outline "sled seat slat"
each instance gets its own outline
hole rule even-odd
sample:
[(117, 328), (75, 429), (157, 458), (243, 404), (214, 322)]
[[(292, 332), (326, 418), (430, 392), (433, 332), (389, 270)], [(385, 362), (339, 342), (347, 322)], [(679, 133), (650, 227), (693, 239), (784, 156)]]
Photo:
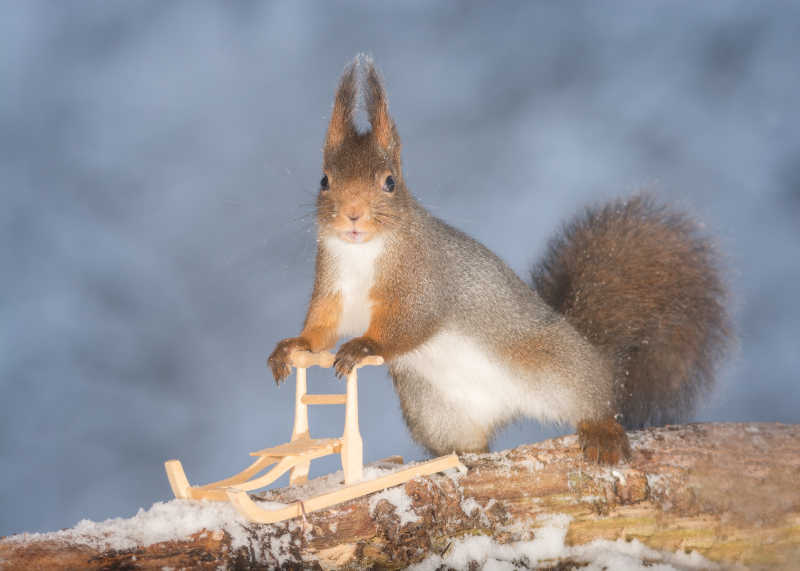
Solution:
[(331, 405), (346, 404), (347, 397), (346, 394), (306, 394), (301, 399), (302, 404), (314, 405)]
[(327, 454), (335, 454), (340, 452), (343, 438), (332, 438), (328, 439), (301, 439), (270, 448), (266, 448), (249, 454), (252, 456), (262, 456), (278, 458), (290, 456), (304, 456), (308, 455), (319, 456)]

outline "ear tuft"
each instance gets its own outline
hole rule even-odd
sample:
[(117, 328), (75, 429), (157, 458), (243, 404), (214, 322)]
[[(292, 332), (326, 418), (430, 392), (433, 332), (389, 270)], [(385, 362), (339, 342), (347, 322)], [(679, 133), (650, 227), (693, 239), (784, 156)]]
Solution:
[(380, 146), (389, 151), (395, 151), (399, 149), (400, 144), (395, 125), (388, 111), (388, 102), (382, 81), (371, 57), (360, 54), (359, 58), (363, 67), (366, 86), (365, 98), (369, 121), (372, 128), (373, 135)]
[(325, 145), (326, 149), (333, 149), (341, 145), (348, 136), (355, 133), (353, 118), (356, 101), (357, 86), (356, 81), (356, 72), (360, 57), (358, 56), (346, 66), (342, 76), (336, 93), (331, 117), (326, 137)]

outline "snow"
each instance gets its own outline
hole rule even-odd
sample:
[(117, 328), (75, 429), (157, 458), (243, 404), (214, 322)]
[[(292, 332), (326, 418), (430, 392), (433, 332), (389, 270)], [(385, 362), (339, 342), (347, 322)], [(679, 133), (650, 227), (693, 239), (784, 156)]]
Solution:
[(473, 498), (466, 498), (460, 502), (461, 509), (467, 516), (471, 516), (474, 510), (478, 509), (478, 510), (482, 509), (479, 503)]
[(662, 492), (665, 487), (665, 479), (664, 475), (660, 474), (652, 474), (648, 473), (646, 476), (648, 486), (652, 492)]
[[(277, 560), (278, 565), (281, 565), (285, 562), (290, 559), (289, 552), (292, 537), (290, 533), (286, 533), (276, 538), (274, 537), (270, 538), (270, 553), (274, 555), (278, 555)], [(268, 558), (262, 555), (261, 560), (263, 561), (268, 560)]]
[(457, 486), (458, 486), (461, 479), (465, 476), (467, 472), (467, 468), (462, 464), (460, 464), (454, 468), (450, 468), (441, 473), (446, 476)]
[[(205, 530), (212, 534), (229, 533), (234, 551), (242, 546), (261, 546), (261, 551), (256, 554), (258, 560), (280, 564), (291, 560), (292, 522), (288, 524), (287, 532), (277, 537), (266, 537), (266, 531), (273, 526), (246, 527), (248, 523), (228, 502), (173, 500), (154, 504), (149, 510), (140, 509), (131, 519), (115, 518), (100, 522), (83, 520), (72, 529), (49, 533), (24, 534), (7, 538), (3, 541), (30, 542), (58, 540), (102, 550), (124, 550), (187, 537)], [(411, 568), (420, 571), (432, 571), (444, 565), (451, 568), (466, 569), (472, 561), (485, 570), (508, 570), (566, 559), (587, 563), (587, 571), (609, 569), (622, 571), (643, 570), (651, 571), (713, 569), (719, 567), (695, 552), (688, 554), (656, 551), (635, 540), (597, 540), (582, 546), (566, 546), (565, 539), (571, 518), (564, 514), (541, 517), (533, 540), (501, 544), (487, 536), (472, 536), (454, 541), (444, 555), (433, 555)], [(393, 505), (402, 525), (418, 521), (419, 517), (411, 511), (411, 499), (400, 485), (370, 497), (370, 513), (374, 512), (380, 500), (387, 500)], [(475, 509), (483, 509), (475, 500), (462, 500), (462, 509), (469, 514)], [(265, 507), (274, 508), (285, 505), (265, 502)]]
[[(281, 491), (271, 490), (255, 495), (267, 499), (279, 499), (291, 502), (320, 495), (340, 489), (344, 484), (344, 472), (340, 470), (311, 480), (303, 484), (280, 489)], [(416, 465), (416, 463), (399, 464), (388, 462), (378, 462), (364, 467), (362, 481), (370, 481), (406, 468)], [(280, 496), (275, 495), (280, 492)]]
[(518, 460), (518, 464), (526, 468), (531, 472), (535, 472), (544, 469), (544, 463), (539, 460), (534, 458), (535, 459), (527, 459), (519, 461)]
[(371, 496), (369, 502), (369, 507), (370, 515), (374, 515), (375, 510), (381, 501), (385, 500), (394, 506), (395, 512), (399, 517), (401, 526), (419, 521), (419, 516), (412, 511), (412, 501), (406, 492), (404, 486), (397, 486)]
[(490, 522), (485, 512), (492, 508), (496, 501), (495, 499), (490, 499), (486, 504), (486, 506), (481, 506), (481, 504), (473, 498), (465, 498), (460, 503), (461, 510), (468, 516), (472, 517), (477, 509), (478, 510), (478, 514), (482, 525), (490, 526)]
[[(292, 521), (282, 524), (288, 532), (276, 537), (269, 537), (269, 531), (274, 531), (274, 526), (253, 526), (235, 510), (230, 503), (200, 500), (173, 500), (168, 502), (157, 502), (148, 510), (141, 509), (133, 518), (114, 518), (99, 523), (84, 519), (71, 529), (48, 533), (24, 534), (10, 537), (3, 540), (27, 544), (42, 541), (54, 541), (87, 546), (93, 549), (122, 551), (173, 540), (181, 540), (205, 530), (217, 539), (222, 539), (224, 531), (230, 535), (233, 551), (243, 547), (256, 548), (255, 557), (258, 561), (280, 565), (294, 559), (290, 551), (292, 536), (290, 532), (300, 525)], [(286, 506), (275, 502), (261, 502), (262, 507), (273, 509)]]
[[(234, 550), (253, 543), (253, 526), (227, 502), (192, 500), (173, 500), (166, 502), (157, 502), (146, 510), (142, 508), (132, 518), (114, 518), (99, 522), (84, 519), (71, 529), (47, 533), (26, 533), (10, 537), (3, 540), (26, 543), (45, 541), (60, 541), (83, 545), (100, 550), (124, 550), (147, 546), (165, 541), (180, 540), (205, 530), (212, 533), (227, 532), (233, 540), (231, 546)], [(339, 489), (343, 483), (343, 471), (338, 471), (310, 481), (306, 484), (281, 490), (280, 499), (290, 502)], [(409, 510), (410, 500), (402, 487), (386, 491), (382, 497), (396, 505), (402, 522), (416, 521), (416, 516)], [(390, 463), (377, 463), (364, 468), (364, 480), (371, 480), (410, 466)], [(271, 542), (269, 553), (262, 554), (262, 560), (281, 559), (288, 551), (289, 534)], [(259, 501), (259, 506), (265, 509), (277, 509), (286, 507), (286, 503), (269, 500), (275, 499), (276, 491), (268, 491), (262, 494), (267, 500)]]
[(190, 500), (173, 500), (168, 502), (156, 502), (149, 510), (140, 509), (136, 515), (130, 518), (112, 518), (99, 523), (84, 519), (71, 529), (47, 533), (22, 534), (10, 537), (6, 541), (32, 542), (45, 541), (61, 541), (83, 545), (100, 550), (125, 550), (171, 540), (184, 539), (203, 530), (228, 532), (232, 538), (233, 549), (250, 544), (243, 528), (248, 522), (228, 502), (221, 502)]
[[(41, 541), (61, 541), (101, 550), (127, 550), (172, 540), (181, 540), (204, 531), (221, 540), (224, 532), (230, 536), (232, 550), (247, 546), (259, 561), (280, 564), (294, 561), (291, 551), (293, 534), (302, 525), (294, 520), (280, 524), (286, 532), (277, 536), (275, 526), (253, 526), (227, 502), (187, 500), (154, 503), (148, 510), (142, 509), (132, 518), (115, 518), (100, 522), (83, 520), (71, 529), (49, 533), (22, 534), (3, 539), (10, 542), (31, 543)], [(565, 541), (571, 518), (563, 513), (539, 517), (532, 540), (501, 543), (486, 535), (470, 536), (456, 540), (440, 555), (432, 555), (411, 568), (421, 571), (435, 570), (443, 566), (458, 569), (468, 568), (473, 561), (483, 570), (507, 570), (551, 564), (560, 560), (570, 560), (586, 564), (586, 570), (612, 569), (621, 571), (640, 570), (656, 571), (675, 570), (712, 569), (719, 567), (697, 553), (665, 552), (652, 549), (637, 540), (597, 540), (581, 546), (567, 546)], [(369, 511), (372, 516), (381, 501), (386, 500), (392, 505), (401, 525), (418, 522), (421, 518), (412, 511), (412, 501), (402, 485), (372, 495), (369, 499)], [(343, 472), (336, 472), (297, 487), (265, 492), (264, 496), (290, 501), (330, 491), (342, 485)], [(477, 509), (483, 521), (486, 512), (496, 502), (492, 499), (484, 506), (472, 498), (463, 498), (459, 507), (470, 517)], [(365, 467), (364, 479), (373, 479), (407, 467), (395, 464), (380, 464)], [(264, 500), (261, 504), (266, 509), (285, 507), (285, 503)], [(504, 531), (524, 533), (524, 537), (530, 537), (530, 526), (515, 530), (509, 527)], [(624, 474), (611, 469), (608, 476), (624, 481)], [(660, 484), (659, 477), (648, 477), (648, 484), (654, 488)], [(463, 474), (454, 472), (446, 474), (457, 481)], [(331, 534), (337, 530), (335, 521), (330, 528)]]
[(417, 571), (434, 571), (442, 566), (458, 569), (468, 569), (473, 561), (483, 570), (509, 570), (532, 567), (568, 559), (587, 564), (582, 569), (593, 571), (612, 569), (616, 571), (651, 571), (715, 569), (720, 567), (694, 552), (690, 554), (665, 552), (649, 548), (637, 540), (629, 541), (596, 540), (585, 545), (572, 547), (565, 544), (565, 539), (571, 518), (563, 513), (539, 518), (543, 525), (535, 530), (534, 540), (501, 544), (487, 536), (472, 536), (454, 541), (443, 555), (432, 555), (410, 569)]

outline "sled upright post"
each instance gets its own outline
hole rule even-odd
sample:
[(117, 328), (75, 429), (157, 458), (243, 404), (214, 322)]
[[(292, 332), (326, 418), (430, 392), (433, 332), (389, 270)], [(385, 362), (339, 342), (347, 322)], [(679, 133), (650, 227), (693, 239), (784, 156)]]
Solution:
[[(330, 368), (334, 361), (334, 355), (328, 352), (315, 353), (296, 351), (290, 355), (290, 361), (296, 370), (295, 417), (291, 438), (288, 443), (250, 453), (256, 459), (248, 468), (226, 479), (201, 486), (191, 486), (179, 460), (168, 460), (164, 466), (175, 498), (229, 501), (246, 517), (252, 521), (270, 523), (301, 515), (302, 511), (312, 511), (403, 483), (415, 477), (461, 466), (456, 455), (452, 454), (407, 468), (370, 481), (360, 482), (363, 477), (363, 442), (359, 431), (357, 371), (362, 366), (378, 366), (384, 363), (382, 357), (370, 356), (361, 360), (347, 377), (346, 394), (307, 394), (307, 369), (311, 367)], [(268, 486), (289, 470), (291, 486), (307, 483), (310, 461), (330, 454), (340, 454), (344, 476), (344, 488), (276, 509), (263, 509), (249, 496), (248, 492)], [(344, 432), (340, 438), (311, 439), (308, 418), (308, 405), (330, 405), (345, 404)], [(254, 477), (272, 463), (276, 465), (260, 477)]]

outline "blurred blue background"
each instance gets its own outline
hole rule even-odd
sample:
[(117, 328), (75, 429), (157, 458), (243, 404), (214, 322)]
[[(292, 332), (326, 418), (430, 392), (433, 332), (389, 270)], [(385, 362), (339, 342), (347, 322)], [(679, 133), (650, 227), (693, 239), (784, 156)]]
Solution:
[[(180, 457), (192, 482), (203, 483), (228, 475), (248, 463), (247, 452), (285, 441), (291, 432), (293, 385), (275, 387), (264, 363), (276, 340), (299, 332), (313, 277), (314, 237), (313, 204), (321, 166), (321, 148), (334, 90), (342, 67), (361, 50), (373, 54), (386, 79), (392, 111), (404, 140), (405, 175), (413, 192), (434, 213), (483, 241), (523, 275), (543, 250), (548, 236), (584, 205), (644, 188), (699, 217), (725, 253), (741, 345), (722, 369), (716, 391), (697, 412), (696, 419), (800, 422), (800, 305), (800, 131), (799, 4), (787, 2), (342, 2), (18, 2), (0, 5), (0, 534), (62, 528), (81, 520), (123, 516), (171, 496), (161, 462)], [(409, 437), (384, 368), (361, 375), (361, 425), (367, 462), (398, 453), (411, 460), (425, 456)], [(531, 422), (510, 426), (493, 445), (498, 450), (560, 433)], [(312, 433), (319, 436), (341, 432), (342, 409), (325, 407), (312, 415)], [(335, 381), (312, 372), (312, 390), (337, 390)], [(312, 476), (338, 468), (333, 458), (312, 467)]]

